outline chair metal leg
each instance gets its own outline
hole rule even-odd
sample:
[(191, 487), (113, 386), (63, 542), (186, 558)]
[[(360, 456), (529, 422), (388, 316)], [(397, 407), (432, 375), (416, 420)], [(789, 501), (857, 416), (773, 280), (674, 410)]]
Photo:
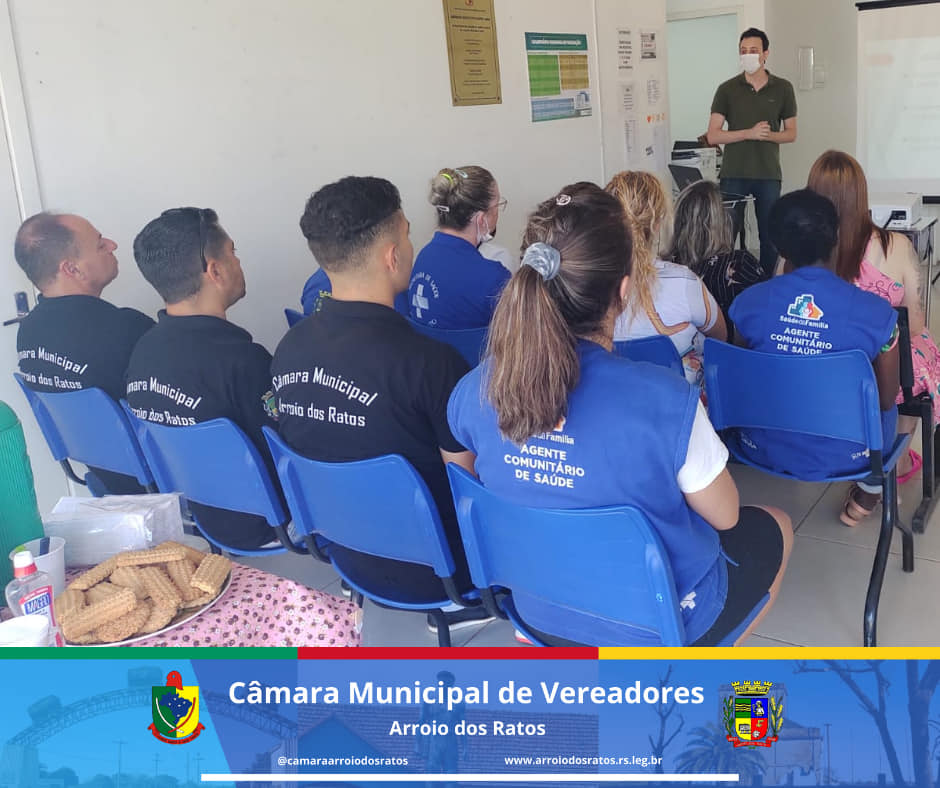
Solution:
[(863, 622), (863, 646), (872, 647), (876, 645), (876, 635), (877, 613), (890, 546), (896, 521), (897, 507), (897, 475), (895, 466), (883, 482), (882, 522), (865, 603)]
[(912, 518), (912, 528), (915, 533), (923, 533), (927, 522), (937, 503), (935, 496), (937, 489), (936, 471), (940, 466), (940, 436), (933, 426), (932, 402), (928, 400), (923, 403), (920, 416), (922, 428), (922, 451), (923, 455), (922, 482), (923, 495), (920, 503)]
[(438, 643), (440, 647), (448, 647), (452, 646), (449, 628), (443, 611), (439, 609), (429, 611), (429, 615), (434, 619), (437, 627)]
[(914, 571), (914, 540), (912, 527), (908, 524), (901, 520), (898, 509), (898, 495), (894, 496), (894, 511), (893, 518), (896, 526), (902, 533), (902, 568), (904, 572), (911, 573)]

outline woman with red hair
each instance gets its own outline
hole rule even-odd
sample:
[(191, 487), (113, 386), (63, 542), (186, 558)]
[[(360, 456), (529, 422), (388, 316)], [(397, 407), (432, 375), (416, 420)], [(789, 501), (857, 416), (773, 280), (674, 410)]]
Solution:
[[(872, 222), (869, 210), (867, 183), (864, 172), (856, 159), (844, 152), (829, 150), (822, 154), (811, 167), (807, 187), (830, 199), (836, 207), (839, 218), (839, 241), (833, 253), (836, 272), (842, 278), (889, 301), (894, 306), (906, 306), (909, 316), (914, 374), (914, 393), (928, 392), (933, 400), (934, 425), (940, 424), (940, 352), (927, 331), (922, 304), (920, 273), (918, 257), (910, 241), (902, 234), (887, 231)], [(921, 456), (910, 449), (908, 456), (900, 461), (898, 467), (898, 481), (902, 483), (909, 480), (922, 465)], [(898, 419), (898, 433), (911, 432), (917, 424), (915, 418), (901, 415)]]

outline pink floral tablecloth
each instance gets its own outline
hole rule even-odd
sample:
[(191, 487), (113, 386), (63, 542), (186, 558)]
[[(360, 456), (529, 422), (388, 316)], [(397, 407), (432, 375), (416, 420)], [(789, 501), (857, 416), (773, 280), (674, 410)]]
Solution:
[[(231, 584), (220, 600), (192, 620), (173, 629), (128, 645), (147, 647), (173, 646), (192, 647), (240, 646), (245, 647), (275, 647), (360, 646), (361, 610), (352, 602), (255, 568), (233, 563)], [(70, 571), (67, 578), (79, 573)]]

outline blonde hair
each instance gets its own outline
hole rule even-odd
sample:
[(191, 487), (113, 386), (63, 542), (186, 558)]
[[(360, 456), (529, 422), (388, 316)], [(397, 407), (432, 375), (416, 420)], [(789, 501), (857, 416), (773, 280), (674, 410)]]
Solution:
[(439, 227), (461, 230), (467, 226), (475, 213), (488, 210), (495, 193), (495, 178), (486, 168), (469, 165), (455, 168), (443, 168), (431, 179), (429, 201), (436, 209)]
[(624, 277), (630, 274), (631, 242), (618, 202), (593, 183), (581, 182), (564, 187), (561, 193), (541, 203), (529, 219), (523, 240), (523, 249), (537, 242), (551, 245), (561, 257), (557, 273), (548, 279), (527, 263), (520, 266), (502, 292), (488, 331), (486, 394), (496, 412), (501, 433), (516, 444), (555, 428), (567, 411), (568, 397), (580, 378), (576, 339), (595, 335), (602, 330), (612, 307), (620, 310), (620, 286)]
[(633, 261), (628, 309), (633, 317), (641, 307), (651, 318), (655, 313), (653, 298), (653, 289), (657, 275), (652, 262), (670, 234), (672, 213), (670, 200), (659, 179), (651, 173), (639, 171), (624, 171), (615, 175), (604, 189), (617, 198), (623, 210), (625, 220), (633, 238)]

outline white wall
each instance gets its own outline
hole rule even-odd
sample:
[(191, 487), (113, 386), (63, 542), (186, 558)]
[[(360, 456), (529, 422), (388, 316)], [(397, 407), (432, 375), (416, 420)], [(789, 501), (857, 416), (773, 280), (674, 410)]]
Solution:
[[(597, 0), (598, 53), (602, 95), (604, 172), (599, 184), (604, 185), (613, 174), (625, 169), (644, 169), (656, 172), (665, 183), (670, 183), (668, 170), (657, 171), (654, 161), (645, 155), (646, 148), (654, 144), (654, 124), (647, 121), (651, 113), (664, 115), (662, 140), (671, 148), (671, 138), (669, 130), (669, 96), (667, 62), (668, 43), (666, 33), (664, 2), (638, 2), (634, 0)], [(621, 82), (634, 82), (635, 90), (637, 136), (633, 161), (627, 161), (623, 117), (619, 110)], [(629, 77), (617, 73), (617, 28), (631, 29), (633, 43), (634, 65)], [(640, 35), (645, 29), (657, 32), (657, 59), (644, 61), (640, 57)], [(660, 95), (655, 105), (648, 100), (647, 83), (650, 78), (658, 80)]]
[[(117, 243), (121, 274), (103, 295), (110, 300), (154, 314), (161, 304), (134, 265), (130, 242), (142, 226), (165, 208), (183, 205), (213, 206), (234, 239), (246, 273), (248, 295), (229, 315), (272, 350), (286, 329), (281, 308), (298, 305), (302, 283), (316, 267), (297, 226), (305, 200), (317, 187), (349, 173), (386, 176), (400, 188), (417, 249), (431, 237), (434, 217), (426, 198), (428, 180), (440, 167), (479, 163), (492, 169), (510, 205), (500, 221), (498, 241), (517, 249), (526, 214), (565, 183), (585, 179), (600, 182), (624, 166), (622, 132), (616, 120), (616, 26), (665, 26), (665, 0), (601, 0), (574, 2), (499, 0), (495, 3), (503, 104), (452, 108), (441, 0), (351, 3), (344, 0), (171, 0), (151, 4), (118, 0), (0, 0), (0, 17), (8, 3), (17, 57), (0, 57), (0, 81), (22, 81), (21, 115), (28, 120), (29, 140), (13, 140), (13, 161), (34, 174), (38, 186), (23, 207), (27, 215), (43, 208), (80, 212)], [(524, 32), (584, 33), (588, 37), (595, 110), (593, 117), (532, 124), (530, 118)], [(2, 230), (9, 239), (20, 217), (7, 212)], [(660, 39), (663, 101), (666, 107), (665, 40)], [(41, 484), (61, 484), (58, 469)], [(0, 400), (10, 389), (0, 374)], [(32, 441), (32, 454), (46, 449)]]
[(694, 140), (707, 131), (711, 104), (717, 86), (738, 72), (738, 17), (733, 13), (668, 21), (669, 47), (668, 78), (670, 89), (671, 130), (673, 140)]
[[(0, 97), (0, 174), (0, 238), (9, 239), (4, 265), (0, 265), (0, 322), (15, 315), (13, 294), (17, 291), (31, 292), (31, 284), (12, 259), (12, 240), (21, 220), (21, 207), (24, 202), (37, 203), (38, 189), (30, 149), (27, 118), (24, 109), (6, 0), (0, 0)], [(68, 487), (60, 467), (54, 462), (22, 393), (13, 381), (12, 373), (17, 363), (15, 340), (16, 326), (0, 327), (0, 399), (15, 410), (23, 426), (39, 500), (40, 512), (47, 512), (61, 495), (67, 494)], [(8, 129), (21, 152), (20, 168), (14, 173)]]
[(771, 47), (768, 69), (798, 84), (797, 50), (801, 46), (814, 46), (817, 65), (821, 65), (826, 73), (826, 83), (809, 91), (795, 90), (798, 109), (798, 137), (795, 143), (781, 146), (781, 161), (784, 178), (784, 191), (805, 186), (809, 169), (819, 154), (831, 147), (854, 154), (856, 143), (856, 70), (857, 14), (853, 0), (766, 0), (766, 29), (771, 40)]
[(666, 9), (667, 17), (670, 21), (678, 19), (695, 18), (712, 15), (735, 13), (738, 17), (738, 29), (739, 33), (750, 27), (765, 29), (765, 0), (666, 0)]

